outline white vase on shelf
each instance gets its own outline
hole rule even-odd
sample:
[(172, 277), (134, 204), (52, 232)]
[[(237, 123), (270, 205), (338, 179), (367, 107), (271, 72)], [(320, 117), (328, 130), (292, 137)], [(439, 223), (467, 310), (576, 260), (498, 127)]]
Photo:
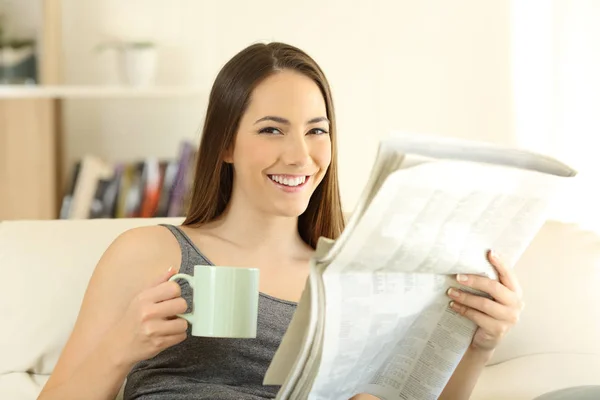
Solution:
[(155, 85), (158, 58), (157, 53), (157, 47), (153, 42), (135, 41), (120, 41), (100, 44), (97, 48), (99, 50), (111, 49), (116, 51), (117, 72), (119, 81), (122, 85), (134, 87), (147, 87)]
[(143, 46), (133, 45), (129, 45), (122, 48), (119, 56), (120, 62), (120, 67), (121, 79), (123, 84), (135, 87), (147, 87), (155, 84), (157, 59), (157, 51), (155, 46), (151, 45)]

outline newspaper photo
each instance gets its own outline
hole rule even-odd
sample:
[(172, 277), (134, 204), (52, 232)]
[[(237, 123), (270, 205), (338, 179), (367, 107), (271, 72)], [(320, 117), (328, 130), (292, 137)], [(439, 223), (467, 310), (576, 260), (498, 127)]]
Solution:
[(311, 272), (297, 310), (266, 375), (264, 383), (282, 385), (277, 399), (349, 399), (357, 393), (369, 393), (381, 399), (437, 399), (469, 346), (476, 328), (473, 323), (449, 308), (448, 287), (460, 287), (455, 278), (456, 274), (478, 274), (497, 280), (496, 272), (485, 257), (490, 248), (500, 254), (506, 265), (514, 265), (545, 221), (547, 209), (565, 181), (577, 175), (576, 171), (557, 160), (540, 154), (488, 144), (409, 133), (397, 133), (382, 141), (370, 178), (342, 235), (335, 241), (322, 238), (311, 263)]

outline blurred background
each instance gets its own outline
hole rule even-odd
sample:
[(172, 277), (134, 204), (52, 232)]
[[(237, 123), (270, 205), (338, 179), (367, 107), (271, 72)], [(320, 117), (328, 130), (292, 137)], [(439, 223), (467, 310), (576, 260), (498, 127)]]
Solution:
[[(210, 87), (221, 65), (245, 46), (258, 41), (284, 41), (304, 49), (322, 66), (331, 84), (338, 117), (341, 191), (344, 209), (351, 212), (368, 177), (380, 140), (394, 129), (485, 141), (543, 152), (567, 162), (581, 173), (555, 214), (587, 221), (597, 218), (594, 195), (600, 163), (595, 144), (600, 130), (600, 4), (594, 0), (420, 0), (387, 0), (369, 1), (335, 0), (274, 1), (140, 0), (0, 0), (0, 219), (33, 219), (181, 215), (189, 180), (189, 169), (198, 142)], [(167, 196), (160, 189), (167, 181), (174, 187)]]

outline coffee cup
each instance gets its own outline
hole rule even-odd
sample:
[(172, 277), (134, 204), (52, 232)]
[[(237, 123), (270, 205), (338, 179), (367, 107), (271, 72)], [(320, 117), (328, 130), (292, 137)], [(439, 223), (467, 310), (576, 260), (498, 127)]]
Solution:
[(259, 270), (255, 268), (249, 268), (206, 265), (194, 265), (194, 276), (180, 273), (174, 275), (168, 280), (173, 281), (179, 279), (186, 280), (192, 290), (193, 303), (191, 306), (192, 312), (184, 314), (178, 314), (178, 316), (187, 320), (191, 326), (191, 332), (193, 336), (228, 338), (255, 338), (257, 327), (259, 292)]

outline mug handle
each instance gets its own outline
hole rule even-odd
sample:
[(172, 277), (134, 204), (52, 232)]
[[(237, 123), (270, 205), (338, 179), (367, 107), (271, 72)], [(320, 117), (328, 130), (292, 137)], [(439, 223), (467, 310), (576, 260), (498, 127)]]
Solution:
[[(186, 281), (193, 290), (193, 277), (189, 275), (181, 273), (178, 273), (169, 278), (169, 281), (173, 281), (177, 279), (182, 279)], [(180, 314), (176, 314), (177, 316), (186, 320), (190, 323), (194, 323), (193, 322), (194, 315), (193, 312), (189, 312), (191, 313)]]

